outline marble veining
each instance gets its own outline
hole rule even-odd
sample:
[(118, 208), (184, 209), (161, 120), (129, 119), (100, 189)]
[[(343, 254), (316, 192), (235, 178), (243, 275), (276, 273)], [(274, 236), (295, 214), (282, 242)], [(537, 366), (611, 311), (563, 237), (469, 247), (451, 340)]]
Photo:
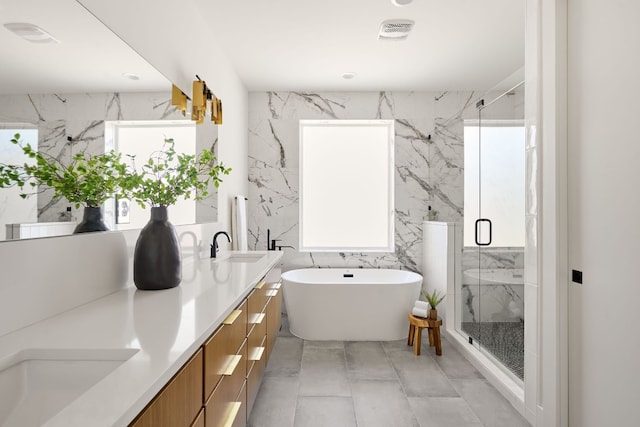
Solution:
[[(38, 130), (38, 144), (39, 150), (52, 156), (64, 164), (70, 164), (73, 155), (80, 153), (99, 154), (105, 151), (105, 121), (126, 120), (184, 120), (184, 116), (170, 103), (170, 94), (166, 92), (152, 93), (111, 93), (54, 94), (0, 95), (0, 122), (37, 124)], [(64, 199), (54, 198), (52, 188), (39, 188), (37, 200), (39, 222), (59, 221), (69, 204)], [(198, 203), (197, 221), (205, 221), (217, 217), (217, 201), (215, 188), (211, 187), (213, 195)], [(198, 137), (198, 148), (217, 145), (217, 131), (207, 131), (214, 134), (202, 140)], [(73, 216), (79, 219), (83, 211), (73, 208)]]
[(476, 112), (473, 102), (475, 92), (445, 92), (441, 93), (419, 92), (257, 92), (249, 94), (249, 245), (251, 249), (266, 250), (266, 230), (270, 228), (271, 238), (280, 240), (279, 244), (297, 246), (299, 233), (298, 218), (299, 153), (298, 149), (299, 119), (395, 119), (395, 253), (376, 254), (370, 253), (301, 253), (294, 249), (286, 249), (283, 258), (285, 269), (305, 267), (343, 267), (398, 268), (421, 272), (422, 221), (426, 218), (429, 206), (438, 213), (438, 220), (460, 222), (463, 214), (463, 119), (474, 117)]

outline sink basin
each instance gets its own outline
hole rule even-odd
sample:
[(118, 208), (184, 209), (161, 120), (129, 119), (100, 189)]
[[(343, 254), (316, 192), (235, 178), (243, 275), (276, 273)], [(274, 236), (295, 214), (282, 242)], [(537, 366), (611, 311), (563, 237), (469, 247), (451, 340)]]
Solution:
[(0, 361), (0, 425), (39, 426), (55, 415), (107, 375), (135, 354), (138, 350), (132, 349), (86, 350), (46, 349), (27, 349)]
[(253, 251), (249, 252), (229, 252), (221, 255), (220, 257), (216, 258), (215, 262), (220, 262), (243, 263), (254, 263), (259, 261), (266, 255), (266, 251)]

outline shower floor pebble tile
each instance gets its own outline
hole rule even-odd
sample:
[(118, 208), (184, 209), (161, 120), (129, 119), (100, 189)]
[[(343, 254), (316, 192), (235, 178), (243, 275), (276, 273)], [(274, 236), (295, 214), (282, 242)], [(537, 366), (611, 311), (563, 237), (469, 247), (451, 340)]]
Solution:
[(285, 317), (259, 392), (247, 425), (253, 427), (474, 427), (530, 426), (525, 419), (480, 374), (453, 346), (443, 340), (443, 355), (439, 357), (423, 342), (422, 355), (416, 357), (404, 340), (389, 342), (306, 341), (291, 335), (288, 330)]

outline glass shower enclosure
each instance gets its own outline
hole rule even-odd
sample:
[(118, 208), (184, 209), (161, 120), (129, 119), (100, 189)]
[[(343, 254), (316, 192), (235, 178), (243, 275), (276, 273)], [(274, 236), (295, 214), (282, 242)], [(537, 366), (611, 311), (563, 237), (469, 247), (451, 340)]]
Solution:
[(465, 120), (464, 135), (464, 208), (462, 272), (456, 291), (456, 330), (471, 344), (491, 358), (516, 381), (522, 382), (524, 375), (524, 283), (523, 278), (525, 227), (525, 147), (524, 112), (524, 83), (511, 89), (477, 101), (477, 118)]

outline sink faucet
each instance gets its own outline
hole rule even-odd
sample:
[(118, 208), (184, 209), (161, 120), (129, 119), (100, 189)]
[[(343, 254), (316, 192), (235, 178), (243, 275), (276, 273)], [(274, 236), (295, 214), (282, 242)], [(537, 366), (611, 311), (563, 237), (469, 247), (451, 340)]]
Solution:
[(295, 247), (290, 245), (278, 245), (276, 246), (279, 251), (282, 251), (283, 248), (288, 248), (295, 249)]
[(216, 258), (216, 256), (218, 249), (217, 239), (219, 235), (223, 234), (227, 238), (229, 243), (231, 243), (231, 239), (227, 233), (223, 231), (222, 231), (215, 233), (215, 234), (213, 238), (213, 242), (211, 246), (211, 258)]

